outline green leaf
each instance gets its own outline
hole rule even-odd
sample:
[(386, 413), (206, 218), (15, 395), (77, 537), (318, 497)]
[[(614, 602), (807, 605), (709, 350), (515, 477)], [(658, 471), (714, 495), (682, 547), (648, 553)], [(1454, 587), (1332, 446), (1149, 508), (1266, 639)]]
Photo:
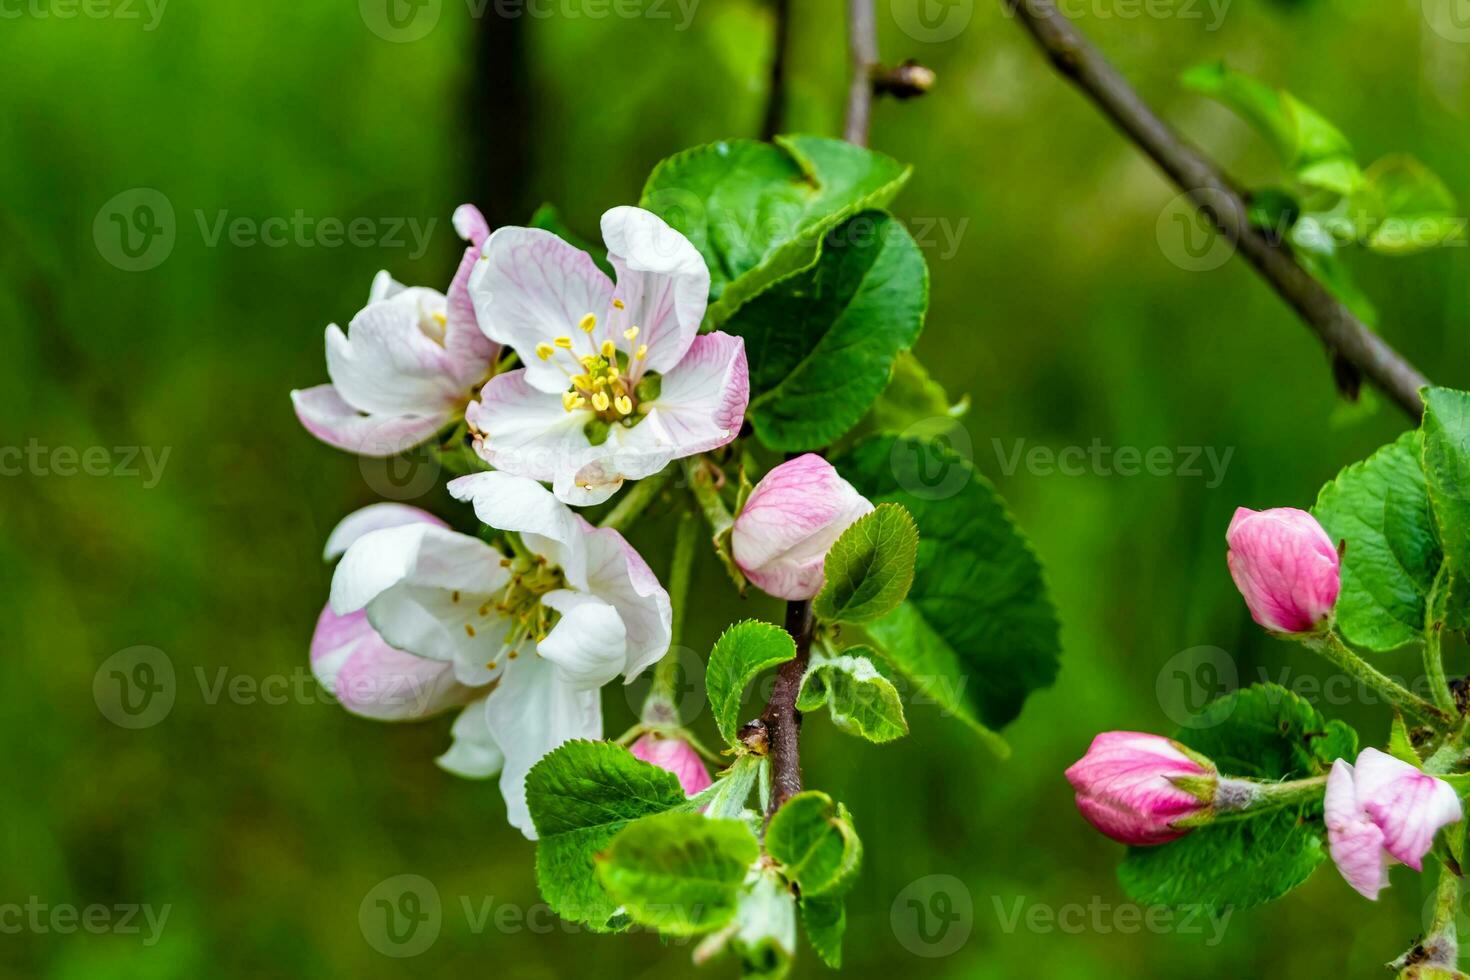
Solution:
[(912, 346), (921, 332), (928, 301), (928, 270), (922, 253), (904, 226), (886, 213), (865, 210), (829, 233), (815, 265), (785, 278), (746, 304), (723, 326), (726, 331), (745, 339), (750, 374), (751, 400), (748, 415), (759, 439), (771, 449), (792, 452), (816, 449), (835, 441), (859, 422), (886, 387), (897, 355)]
[(549, 907), (564, 919), (586, 923), (596, 931), (605, 931), (617, 907), (598, 884), (593, 859), (630, 821), (678, 806), (686, 800), (678, 779), (668, 771), (635, 758), (625, 748), (606, 742), (571, 741), (552, 751), (533, 767), (526, 777), (527, 801), (538, 835), (536, 866), (538, 885)]
[(1422, 761), (1418, 753), (1414, 748), (1403, 717), (1396, 708), (1388, 742), (1388, 753), (1393, 756), (1416, 767), (1422, 767)]
[(841, 952), (846, 923), (845, 902), (839, 897), (828, 896), (820, 898), (801, 898), (800, 911), (809, 941), (820, 959), (831, 969), (840, 969), (842, 960)]
[(719, 326), (745, 302), (781, 278), (813, 263), (820, 238), (833, 226), (865, 209), (885, 207), (907, 180), (911, 170), (888, 157), (841, 141), (811, 136), (785, 136), (771, 144), (748, 140), (723, 141), (686, 150), (657, 164), (646, 183), (639, 203), (688, 237), (705, 258), (711, 273), (710, 307), (705, 322), (710, 329)]
[(913, 582), (919, 537), (913, 517), (899, 504), (884, 503), (848, 527), (829, 550), (824, 566), (824, 585), (814, 601), (814, 613), (823, 622), (861, 624), (886, 616), (903, 601)]
[(803, 896), (812, 897), (844, 893), (851, 885), (861, 863), (862, 846), (846, 810), (825, 793), (818, 791), (807, 791), (791, 797), (771, 818), (765, 837), (766, 850), (781, 866), (786, 877), (798, 885)]
[[(1118, 872), (1124, 889), (1139, 903), (1167, 905), (1197, 904), (1246, 908), (1274, 900), (1304, 882), (1324, 859), (1320, 802), (1297, 809), (1274, 810), (1257, 817), (1210, 824), (1170, 843), (1153, 848), (1130, 848)], [(1325, 774), (1336, 758), (1356, 758), (1358, 735), (1342, 721), (1327, 721), (1306, 701), (1278, 685), (1254, 685), (1213, 702), (1173, 738), (1213, 760), (1222, 773), (1265, 780), (1305, 778)]]
[(573, 230), (565, 223), (556, 207), (549, 203), (544, 203), (539, 206), (530, 219), (529, 226), (551, 232), (574, 247), (588, 253), (601, 270), (609, 276), (615, 276), (615, 271), (607, 259), (606, 249), (592, 244), (586, 239)]
[(922, 364), (911, 351), (900, 351), (894, 361), (887, 385), (871, 409), (867, 420), (872, 431), (901, 435), (914, 426), (923, 424), (940, 429), (956, 426), (969, 409), (969, 400), (967, 395), (953, 403), (940, 384), (932, 378)]
[(1039, 562), (992, 485), (962, 457), (938, 442), (880, 436), (863, 441), (834, 462), (841, 474), (874, 503), (901, 503), (915, 519), (920, 535), (914, 582), (905, 602), (885, 618), (864, 627), (888, 661), (926, 697), (963, 720), (1001, 753), (1006, 744), (992, 731), (1014, 720), (1030, 692), (1052, 684), (1059, 666), (1059, 627)]
[(722, 634), (711, 652), (706, 673), (707, 692), (719, 730), (729, 744), (736, 745), (743, 691), (759, 673), (794, 658), (796, 654), (794, 641), (785, 630), (772, 624), (751, 620), (733, 625)]
[(734, 918), (747, 872), (759, 857), (759, 846), (749, 826), (738, 820), (714, 820), (691, 813), (665, 813), (642, 818), (626, 826), (597, 858), (597, 875), (610, 896), (625, 908), (631, 920), (669, 935), (693, 935), (722, 927)]
[(1425, 618), (1425, 601), (1442, 558), (1431, 518), (1424, 472), (1420, 463), (1421, 434), (1408, 432), (1367, 459), (1346, 468), (1320, 492), (1312, 512), (1334, 541), (1347, 541), (1342, 561), (1342, 585), (1336, 608), (1338, 627), (1349, 642), (1379, 652), (1421, 639)]
[(758, 874), (740, 896), (736, 916), (736, 931), (730, 942), (741, 959), (742, 977), (778, 980), (788, 974), (796, 949), (796, 900), (790, 891), (771, 873)]
[(1458, 568), (1470, 568), (1470, 393), (1444, 388), (1426, 388), (1423, 393), (1425, 412), (1422, 424), (1423, 445), (1422, 454), (1423, 474), (1435, 524), (1444, 555)]
[(908, 727), (899, 693), (892, 682), (878, 671), (870, 657), (878, 655), (867, 647), (852, 647), (841, 656), (829, 658), (814, 653), (797, 700), (797, 708), (803, 712), (814, 712), (827, 703), (834, 724), (842, 731), (879, 743), (888, 742), (908, 734)]
[(1365, 242), (1369, 249), (1382, 254), (1407, 255), (1463, 240), (1464, 222), (1457, 215), (1458, 205), (1455, 197), (1439, 177), (1412, 156), (1396, 155), (1382, 158), (1365, 171), (1366, 190), (1365, 199), (1378, 213), (1378, 221)]
[(1352, 194), (1362, 183), (1362, 174), (1354, 160), (1352, 148), (1345, 136), (1322, 116), (1287, 92), (1264, 83), (1246, 74), (1230, 69), (1221, 61), (1194, 66), (1180, 78), (1186, 88), (1214, 98), (1228, 106), (1252, 124), (1272, 145), (1282, 161), (1301, 184), (1345, 195)]

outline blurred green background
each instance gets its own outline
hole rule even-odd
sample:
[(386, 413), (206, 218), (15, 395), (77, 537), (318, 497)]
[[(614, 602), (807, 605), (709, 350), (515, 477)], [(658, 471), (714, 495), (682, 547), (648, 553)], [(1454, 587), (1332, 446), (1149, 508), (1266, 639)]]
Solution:
[[(406, 33), (385, 20), (382, 2), (102, 4), (28, 0), (0, 7), (0, 147), (0, 445), (37, 448), (18, 476), (0, 477), (0, 745), (0, 905), (169, 907), (161, 933), (40, 929), (0, 917), (0, 976), (65, 978), (511, 976), (687, 977), (688, 948), (566, 932), (540, 915), (510, 926), (537, 903), (530, 845), (505, 824), (496, 786), (457, 781), (434, 768), (450, 720), (395, 727), (355, 719), (326, 701), (306, 672), (306, 647), (331, 574), (317, 556), (336, 520), (396, 486), (383, 469), (320, 446), (295, 423), (286, 392), (324, 380), (322, 327), (351, 317), (377, 269), (442, 289), (460, 252), (447, 217), (461, 200), (476, 200), (496, 223), (518, 223), (546, 199), (587, 232), (605, 207), (631, 202), (658, 158), (712, 138), (755, 135), (762, 112), (773, 15), (765, 2), (558, 0), (512, 18), (452, 0), (419, 8)], [(1119, 852), (1077, 816), (1061, 771), (1106, 727), (1170, 732), (1202, 663), (1306, 687), (1321, 668), (1252, 626), (1225, 573), (1223, 531), (1235, 506), (1308, 505), (1323, 482), (1407, 425), (1390, 405), (1344, 413), (1320, 346), (1239, 260), (1209, 272), (1180, 269), (1166, 209), (1175, 192), (1046, 66), (995, 2), (878, 3), (885, 58), (917, 57), (939, 73), (927, 99), (877, 107), (872, 143), (917, 167), (896, 208), (928, 249), (934, 301), (919, 353), (953, 394), (969, 394), (972, 456), (1007, 496), (1047, 564), (1064, 626), (1064, 670), (1009, 731), (1015, 757), (1001, 764), (931, 706), (910, 706), (911, 738), (880, 748), (842, 738), (820, 717), (807, 724), (806, 779), (849, 803), (867, 843), (866, 871), (848, 904), (847, 974), (996, 978), (1373, 976), (1418, 933), (1428, 884), (1403, 869), (1378, 907), (1353, 894), (1328, 865), (1287, 900), (1230, 919), (1141, 932), (1113, 873)], [(1470, 33), (1424, 14), (1440, 0), (1074, 2), (1067, 7), (1164, 114), (1248, 184), (1276, 177), (1267, 147), (1224, 110), (1180, 90), (1178, 71), (1217, 56), (1290, 89), (1348, 132), (1365, 163), (1391, 150), (1415, 153), (1470, 201)], [(1465, 387), (1467, 255), (1462, 247), (1408, 259), (1353, 257), (1390, 340), (1438, 382)], [(847, 70), (841, 5), (793, 0), (789, 129), (837, 134)], [(359, 926), (359, 907), (377, 883), (403, 873), (428, 878), (444, 903), (439, 939), (413, 960), (380, 955)], [(1068, 475), (1006, 463), (1016, 448), (1090, 446), (1211, 448), (1226, 472), (1161, 476)], [(177, 676), (174, 706), (156, 725), (126, 730), (99, 711), (93, 679), (110, 655), (141, 645), (163, 650)], [(364, 243), (330, 246), (317, 229), (266, 243), (213, 235), (220, 222), (297, 216), (367, 221)], [(162, 200), (174, 212), (162, 262), (134, 272), (110, 218)], [(719, 570), (700, 567), (689, 644), (701, 652), (731, 617), (772, 611), (724, 600)], [(942, 874), (958, 919), (937, 945), (921, 939), (906, 887)], [(1381, 740), (1388, 712), (1341, 689), (1318, 704)], [(109, 475), (70, 475), (62, 448), (104, 447)], [(605, 691), (610, 734), (632, 717), (621, 691)], [(436, 491), (418, 502), (462, 522), (467, 515)], [(1014, 915), (1037, 907), (1062, 917), (1048, 928)], [(1384, 666), (1413, 677), (1412, 652)], [(408, 229), (435, 223), (423, 249)], [(797, 976), (825, 972), (804, 954)]]

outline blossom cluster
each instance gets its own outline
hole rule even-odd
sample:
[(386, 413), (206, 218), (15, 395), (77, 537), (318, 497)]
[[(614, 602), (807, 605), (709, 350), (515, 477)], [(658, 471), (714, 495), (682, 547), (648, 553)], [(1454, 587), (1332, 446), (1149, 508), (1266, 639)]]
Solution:
[[(345, 518), (329, 536), (324, 557), (338, 565), (309, 650), (313, 673), (351, 713), (379, 720), (418, 720), (457, 708), (450, 747), (437, 760), (444, 770), (468, 778), (498, 777), (510, 824), (534, 838), (524, 779), (536, 761), (567, 740), (602, 738), (601, 688), (618, 677), (628, 683), (668, 654), (673, 618), (670, 596), (646, 562), (617, 529), (594, 526), (575, 509), (605, 503), (626, 483), (655, 475), (676, 460), (723, 447), (739, 437), (750, 395), (743, 339), (717, 331), (701, 333), (711, 279), (704, 258), (686, 238), (647, 210), (618, 206), (601, 217), (611, 278), (589, 254), (544, 229), (489, 226), (478, 210), (465, 204), (452, 223), (468, 244), (445, 292), (400, 284), (384, 271), (345, 332), (333, 323), (326, 331), (327, 384), (291, 393), (298, 418), (311, 434), (334, 447), (367, 456), (390, 456), (432, 441), (465, 439), (484, 465), (447, 485), (452, 498), (470, 504), (483, 530), (467, 535), (426, 511), (399, 503), (375, 503)], [(782, 599), (811, 598), (821, 587), (824, 555), (844, 529), (873, 508), (819, 456), (807, 455), (773, 468), (754, 491), (733, 527), (733, 558), (755, 585)], [(710, 785), (709, 771), (681, 732), (649, 731), (631, 746), (634, 755), (674, 772), (690, 795)]]

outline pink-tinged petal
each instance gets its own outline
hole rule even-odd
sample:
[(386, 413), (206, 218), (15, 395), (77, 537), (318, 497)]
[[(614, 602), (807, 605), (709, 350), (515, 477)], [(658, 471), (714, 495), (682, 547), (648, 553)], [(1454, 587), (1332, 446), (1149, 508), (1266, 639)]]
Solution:
[(341, 399), (363, 413), (387, 416), (434, 416), (457, 409), (467, 395), (456, 376), (453, 362), (443, 346), (429, 331), (442, 328), (433, 315), (444, 311), (444, 298), (430, 289), (411, 288), (369, 305), (354, 317), (346, 334), (333, 324), (326, 331), (327, 371)]
[[(588, 255), (549, 232), (534, 228), (504, 227), (495, 230), (484, 243), (482, 258), (473, 271), (469, 285), (480, 327), (489, 337), (516, 350), (524, 364), (530, 386), (555, 394), (567, 389), (568, 372), (581, 373), (576, 357), (595, 353), (593, 338), (578, 327), (589, 312), (604, 322), (611, 307), (613, 284)], [(552, 343), (557, 336), (570, 338), (574, 348), (560, 351), (546, 361), (537, 356), (537, 344)]]
[(481, 330), (468, 287), (470, 277), (479, 259), (480, 251), (477, 246), (465, 250), (447, 293), (446, 317), (444, 346), (454, 367), (459, 386), (466, 393), (489, 375), (491, 368), (500, 355), (500, 347)]
[(1344, 827), (1365, 819), (1366, 815), (1358, 800), (1355, 783), (1355, 768), (1344, 759), (1339, 759), (1334, 762), (1329, 774), (1324, 796), (1324, 821), (1329, 830), (1334, 826)]
[(825, 558), (832, 545), (851, 524), (873, 510), (873, 505), (859, 494), (823, 457), (808, 453), (775, 467), (759, 482), (736, 521), (732, 533), (732, 554), (743, 572), (762, 590), (781, 599), (798, 600), (814, 597), (821, 590)]
[(461, 683), (477, 687), (495, 679), (505, 664), (496, 662), (510, 623), (494, 609), (510, 573), (501, 566), (502, 555), (479, 539), (423, 523), (383, 529), (365, 534), (348, 548), (332, 579), (331, 608), (340, 616), (366, 607), (369, 620), (386, 642), (401, 650), (454, 665), (455, 675)]
[(545, 488), (533, 480), (501, 472), (470, 474), (451, 481), (446, 488), (455, 499), (471, 503), (480, 521), (495, 529), (520, 533), (527, 548), (561, 568), (568, 582), (578, 591), (587, 591), (585, 524)]
[(748, 365), (743, 340), (718, 331), (697, 337), (683, 359), (661, 378), (661, 389), (648, 420), (629, 431), (636, 433), (651, 421), (659, 424), (661, 437), (667, 440), (678, 459), (728, 444), (740, 433), (749, 399)]
[(682, 739), (661, 737), (649, 733), (635, 741), (630, 750), (635, 757), (664, 769), (676, 775), (686, 796), (692, 797), (712, 785), (712, 780), (707, 768), (694, 748)]
[(1166, 843), (1182, 836), (1188, 831), (1174, 826), (1177, 821), (1198, 812), (1204, 806), (1199, 799), (1173, 785), (1172, 777), (1214, 775), (1168, 739), (1143, 733), (1113, 732), (1097, 735), (1085, 756), (1065, 772), (1074, 790), (1079, 811), (1096, 829), (1113, 839), (1133, 846), (1149, 846)]
[(1358, 756), (1355, 779), (1356, 795), (1363, 812), (1382, 831), (1383, 845), (1390, 855), (1417, 871), (1422, 871), (1423, 856), (1429, 852), (1438, 829), (1462, 819), (1463, 813), (1459, 797), (1447, 783), (1422, 772), (1409, 764), (1372, 748), (1367, 748)]
[(524, 370), (516, 370), (495, 376), (483, 388), (480, 401), (470, 404), (466, 414), (467, 421), (482, 436), (475, 442), (478, 454), (497, 469), (549, 483), (560, 473), (573, 473), (586, 458), (591, 447), (585, 433), (586, 424), (596, 416), (590, 409), (566, 411), (559, 396), (538, 390), (529, 384)]
[(506, 804), (508, 821), (530, 839), (537, 838), (525, 799), (525, 778), (534, 764), (555, 748), (572, 739), (599, 739), (603, 733), (599, 690), (579, 690), (563, 681), (555, 665), (541, 656), (521, 656), (512, 663), (500, 684), (487, 698), (488, 729), (505, 756), (499, 785)]
[(465, 203), (456, 208), (452, 215), (452, 224), (459, 237), (469, 242), (478, 249), (490, 235), (490, 226), (476, 205)]
[(448, 527), (441, 519), (419, 508), (399, 503), (384, 502), (365, 506), (346, 517), (330, 532), (324, 551), (324, 559), (329, 561), (341, 556), (359, 538), (372, 531), (418, 523), (423, 523), (441, 527)]
[(616, 296), (626, 305), (607, 325), (600, 327), (597, 339), (609, 338), (622, 347), (622, 331), (633, 325), (640, 327), (636, 342), (647, 345), (647, 355), (638, 371), (668, 372), (681, 361), (697, 334), (707, 303), (711, 276), (703, 258), (687, 238), (652, 213), (637, 207), (614, 207), (602, 216), (601, 227), (609, 261), (617, 271)]
[(397, 454), (426, 441), (452, 420), (452, 413), (447, 410), (433, 415), (366, 415), (342, 399), (333, 385), (329, 383), (291, 392), (292, 403), (299, 420), (313, 436), (335, 448), (365, 456), (383, 457)]
[(616, 608), (625, 626), (627, 639), (627, 660), (621, 669), (628, 683), (667, 654), (671, 640), (672, 610), (670, 597), (639, 553), (614, 529), (596, 529), (584, 521), (586, 554), (586, 590)]
[(350, 712), (369, 718), (388, 721), (418, 720), (464, 704), (474, 696), (474, 690), (456, 682), (451, 666), (393, 649), (377, 634), (362, 611), (338, 617), (329, 607), (321, 612), (311, 646), (311, 667), (318, 681)]
[(1335, 865), (1346, 882), (1355, 890), (1370, 900), (1376, 901), (1381, 890), (1389, 885), (1387, 852), (1383, 849), (1383, 834), (1377, 826), (1366, 820), (1328, 829), (1329, 851)]
[(1305, 511), (1285, 507), (1256, 513), (1244, 508), (1237, 509), (1226, 535), (1229, 546), (1227, 561), (1232, 576), (1255, 621), (1271, 631), (1289, 633), (1312, 631), (1330, 615), (1340, 588), (1340, 562), (1335, 546), (1317, 521)]
[(562, 614), (546, 638), (537, 645), (537, 654), (557, 665), (562, 681), (579, 690), (598, 690), (622, 672), (627, 656), (627, 640), (626, 629), (616, 609), (599, 598), (569, 590), (553, 590), (542, 597), (542, 604)]
[(490, 731), (487, 716), (487, 699), (482, 697), (467, 705), (456, 719), (451, 729), (452, 746), (436, 759), (436, 763), (446, 771), (464, 778), (483, 779), (499, 773), (504, 766), (504, 756)]

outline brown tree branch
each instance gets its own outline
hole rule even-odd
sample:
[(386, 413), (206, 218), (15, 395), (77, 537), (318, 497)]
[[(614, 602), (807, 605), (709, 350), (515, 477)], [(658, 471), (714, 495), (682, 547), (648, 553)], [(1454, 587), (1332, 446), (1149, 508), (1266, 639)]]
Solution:
[(792, 636), (796, 646), (796, 657), (781, 666), (767, 705), (760, 718), (764, 726), (772, 771), (772, 790), (767, 811), (768, 818), (788, 800), (802, 790), (799, 744), (802, 716), (795, 706), (808, 665), (815, 626), (811, 601), (790, 601), (787, 606), (785, 628)]
[(869, 137), (871, 106), (874, 94), (873, 76), (880, 66), (873, 0), (849, 0), (848, 24), (851, 77), (845, 117), (844, 136), (846, 140), (859, 146), (867, 146)]
[(1060, 73), (1079, 88), (1180, 187), (1312, 329), (1334, 357), (1347, 360), (1416, 420), (1423, 414), (1418, 390), (1430, 382), (1411, 364), (1357, 318), (1284, 249), (1249, 224), (1246, 202), (1241, 194), (1200, 151), (1191, 146), (1160, 119), (1109, 61), (1057, 8), (1053, 0), (1002, 0), (1003, 5), (1025, 26)]

